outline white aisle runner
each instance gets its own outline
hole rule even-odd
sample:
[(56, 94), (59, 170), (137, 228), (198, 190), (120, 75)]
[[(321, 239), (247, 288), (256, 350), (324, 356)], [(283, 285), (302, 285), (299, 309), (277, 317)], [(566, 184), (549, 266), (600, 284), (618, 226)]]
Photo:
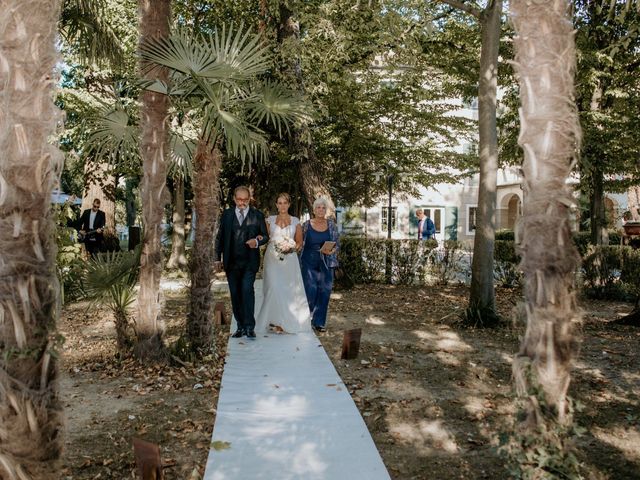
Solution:
[[(259, 335), (256, 340), (230, 338), (210, 450), (204, 480), (251, 480), (255, 479), (282, 480), (296, 479), (307, 480), (386, 480), (390, 478), (362, 417), (319, 341), (313, 333), (293, 335)], [(261, 284), (256, 282), (257, 305), (261, 302)]]

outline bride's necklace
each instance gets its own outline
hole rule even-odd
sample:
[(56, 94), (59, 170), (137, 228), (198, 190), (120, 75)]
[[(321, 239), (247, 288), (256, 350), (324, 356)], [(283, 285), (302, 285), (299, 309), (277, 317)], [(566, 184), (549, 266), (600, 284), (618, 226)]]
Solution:
[(286, 214), (282, 216), (279, 213), (276, 217), (275, 223), (281, 228), (285, 228), (290, 225), (290, 215)]

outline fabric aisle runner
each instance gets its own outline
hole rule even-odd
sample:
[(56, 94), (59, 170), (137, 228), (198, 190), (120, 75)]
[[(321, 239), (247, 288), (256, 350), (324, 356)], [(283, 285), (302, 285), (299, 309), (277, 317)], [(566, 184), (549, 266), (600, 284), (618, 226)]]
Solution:
[[(390, 478), (362, 417), (319, 341), (313, 332), (295, 335), (259, 334), (256, 340), (230, 338), (212, 438), (212, 444), (206, 466), (204, 480), (293, 479), (318, 480), (389, 480)], [(256, 281), (256, 307), (262, 302), (261, 281)]]

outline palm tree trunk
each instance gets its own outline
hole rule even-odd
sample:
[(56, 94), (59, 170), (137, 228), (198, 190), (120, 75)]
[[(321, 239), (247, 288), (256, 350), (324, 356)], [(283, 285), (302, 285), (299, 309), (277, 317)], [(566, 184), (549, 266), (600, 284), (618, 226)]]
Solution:
[[(163, 256), (161, 240), (162, 231), (161, 226), (164, 209), (164, 205), (168, 203), (168, 193), (166, 187), (168, 135), (168, 97), (163, 94), (147, 90), (142, 95), (141, 126), (141, 155), (143, 163), (143, 176), (141, 184), (142, 212), (144, 230), (142, 244), (140, 276), (140, 289), (138, 298), (137, 343), (135, 350), (138, 356), (146, 358), (155, 358), (162, 356), (164, 348), (162, 339), (163, 325), (160, 316), (160, 279), (162, 271)], [(139, 0), (140, 44), (153, 39), (169, 37), (170, 0)], [(157, 66), (151, 69), (144, 62), (141, 66), (147, 80), (157, 79), (167, 83), (169, 76), (168, 69)]]
[[(307, 207), (309, 211), (313, 210), (312, 206), (315, 199), (321, 196), (331, 200), (331, 195), (327, 184), (322, 174), (322, 166), (316, 154), (309, 125), (305, 122), (292, 128), (292, 133), (290, 139), (290, 147), (299, 161), (299, 177), (301, 188), (305, 198)], [(278, 42), (282, 44), (292, 40), (299, 44), (300, 33), (298, 21), (294, 17), (294, 13), (284, 2), (280, 2), (279, 8), (280, 18), (280, 23), (278, 27)], [(302, 71), (299, 58), (295, 57), (287, 59), (288, 64), (283, 71), (290, 81), (301, 94), (305, 94), (305, 90)]]
[(184, 177), (180, 176), (174, 180), (174, 200), (173, 204), (174, 208), (172, 222), (173, 229), (172, 238), (172, 252), (167, 264), (167, 269), (182, 269), (187, 266), (187, 262), (185, 248), (185, 186)]
[[(555, 421), (564, 422), (567, 412), (566, 395), (570, 380), (571, 363), (577, 348), (573, 327), (579, 319), (575, 301), (574, 276), (580, 259), (571, 238), (569, 208), (573, 204), (572, 193), (566, 183), (580, 142), (580, 128), (574, 98), (575, 49), (572, 23), (569, 14), (570, 2), (514, 0), (511, 4), (512, 18), (517, 35), (513, 41), (517, 52), (515, 67), (519, 76), (522, 111), (519, 142), (524, 151), (524, 190), (526, 194), (522, 222), (521, 263), (525, 276), (525, 295), (527, 322), (526, 333), (513, 366), (518, 393), (528, 402), (528, 426), (535, 427), (555, 416)], [(556, 415), (542, 415), (551, 411)]]
[(493, 0), (480, 15), (481, 39), (480, 71), (478, 105), (479, 109), (479, 140), (480, 174), (476, 228), (475, 232), (469, 305), (475, 310), (489, 314), (495, 311), (495, 291), (493, 282), (495, 229), (495, 214), (497, 198), (497, 181), (498, 159), (497, 128), (496, 120), (498, 57), (501, 28), (502, 0)]
[(3, 2), (0, 17), (0, 56), (3, 60), (0, 70), (0, 102), (2, 106), (0, 117), (0, 197), (0, 280), (0, 479), (57, 479), (61, 477), (58, 460), (63, 446), (61, 404), (59, 399), (55, 325), (58, 315), (58, 286), (55, 271), (54, 223), (51, 213), (51, 191), (58, 182), (63, 163), (62, 155), (49, 141), (62, 117), (53, 103), (53, 90), (56, 83), (54, 72), (57, 59), (55, 44), (60, 2), (53, 0), (12, 0)]
[(216, 225), (219, 216), (220, 202), (218, 186), (222, 162), (222, 155), (218, 145), (212, 145), (202, 138), (198, 144), (194, 159), (194, 187), (196, 220), (195, 231), (195, 238), (192, 250), (191, 271), (190, 310), (187, 319), (187, 335), (194, 351), (209, 350), (212, 345), (213, 328), (212, 319), (212, 297), (211, 288), (214, 258), (214, 249)]

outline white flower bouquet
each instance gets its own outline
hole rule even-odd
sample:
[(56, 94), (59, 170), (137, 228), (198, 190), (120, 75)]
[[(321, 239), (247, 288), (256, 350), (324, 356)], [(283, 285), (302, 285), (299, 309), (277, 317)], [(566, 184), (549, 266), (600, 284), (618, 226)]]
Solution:
[(279, 260), (284, 261), (285, 255), (296, 252), (296, 242), (291, 238), (285, 236), (274, 243), (274, 249), (278, 254)]

